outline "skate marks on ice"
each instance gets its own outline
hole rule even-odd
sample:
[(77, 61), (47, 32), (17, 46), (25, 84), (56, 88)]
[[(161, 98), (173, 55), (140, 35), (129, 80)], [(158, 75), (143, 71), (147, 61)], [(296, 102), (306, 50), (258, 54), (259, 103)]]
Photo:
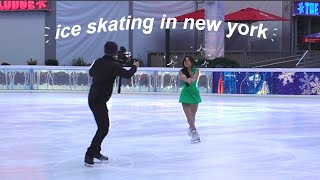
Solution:
[[(83, 165), (78, 161), (83, 158), (79, 156), (78, 157), (66, 160), (49, 166), (52, 167), (46, 171), (51, 173), (45, 175), (55, 178), (52, 179), (65, 179), (65, 177), (75, 177), (79, 176), (79, 179), (110, 179), (146, 179), (155, 178), (160, 180), (164, 178), (175, 177), (174, 175), (177, 174), (183, 175), (187, 169), (190, 169), (194, 163), (190, 161), (190, 157), (192, 157), (192, 152), (188, 153), (176, 152), (171, 152), (163, 153), (161, 149), (157, 151), (152, 152), (148, 151), (142, 151), (139, 150), (132, 153), (122, 154), (108, 154), (109, 158), (109, 162), (105, 163), (100, 163), (96, 161), (93, 167), (87, 167)], [(186, 161), (186, 163), (177, 163), (177, 158), (181, 161)]]
[(94, 166), (92, 167), (104, 167), (111, 168), (117, 170), (126, 170), (131, 169), (135, 167), (134, 157), (130, 158), (125, 156), (120, 156), (114, 155), (116, 156), (110, 156), (108, 155), (109, 160), (107, 162), (96, 160), (98, 159), (94, 159)]
[[(125, 172), (135, 167), (135, 163), (132, 158), (129, 158), (125, 156), (116, 156), (109, 157), (109, 162), (102, 162), (95, 159), (93, 167), (88, 167), (84, 165), (83, 158), (85, 158), (81, 155), (78, 156), (45, 165), (46, 167), (50, 167), (46, 171), (46, 177), (52, 177), (52, 179), (69, 179), (65, 177), (71, 177), (75, 178), (79, 177), (81, 179), (94, 179), (99, 177), (102, 179), (110, 178), (113, 176), (117, 176), (121, 173)], [(120, 176), (123, 178), (126, 176), (122, 175)]]

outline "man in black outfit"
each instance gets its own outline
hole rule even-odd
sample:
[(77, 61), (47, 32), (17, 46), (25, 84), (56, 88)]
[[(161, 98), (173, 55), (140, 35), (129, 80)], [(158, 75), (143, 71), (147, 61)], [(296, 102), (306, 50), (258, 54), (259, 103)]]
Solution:
[(139, 62), (134, 62), (130, 70), (124, 69), (121, 65), (117, 63), (113, 56), (117, 55), (118, 50), (118, 46), (115, 42), (109, 41), (105, 44), (104, 49), (105, 55), (101, 58), (95, 60), (90, 68), (89, 73), (93, 80), (88, 97), (88, 101), (90, 109), (93, 113), (98, 128), (90, 146), (87, 150), (85, 157), (85, 165), (89, 166), (93, 166), (94, 163), (93, 160), (95, 158), (102, 161), (107, 161), (108, 157), (105, 156), (100, 153), (101, 149), (101, 143), (108, 133), (109, 129), (109, 124), (108, 109), (106, 103), (110, 98), (112, 94), (115, 80), (117, 76), (123, 77), (128, 79), (132, 77), (136, 71), (139, 66)]

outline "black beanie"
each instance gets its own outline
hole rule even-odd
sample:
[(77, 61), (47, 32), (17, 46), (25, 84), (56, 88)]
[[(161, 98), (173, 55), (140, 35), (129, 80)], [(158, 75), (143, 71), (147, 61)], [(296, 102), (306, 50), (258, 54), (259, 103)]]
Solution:
[(111, 41), (107, 41), (104, 47), (104, 49), (105, 55), (110, 56), (118, 55), (117, 54), (118, 50), (118, 46), (115, 42)]

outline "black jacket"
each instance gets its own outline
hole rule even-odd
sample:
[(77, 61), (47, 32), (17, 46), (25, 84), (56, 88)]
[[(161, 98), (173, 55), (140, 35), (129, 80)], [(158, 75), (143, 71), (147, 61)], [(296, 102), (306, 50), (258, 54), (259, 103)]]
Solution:
[(117, 76), (123, 77), (127, 79), (131, 78), (133, 76), (137, 69), (137, 67), (133, 65), (130, 70), (127, 70), (123, 68), (120, 64), (118, 64), (114, 58), (110, 56), (103, 56), (103, 57), (96, 60), (94, 62), (89, 71), (89, 75), (93, 78), (92, 80), (92, 84), (90, 90), (89, 96), (94, 96), (90, 99), (97, 99), (107, 101), (109, 100), (112, 94), (114, 85), (114, 82)]

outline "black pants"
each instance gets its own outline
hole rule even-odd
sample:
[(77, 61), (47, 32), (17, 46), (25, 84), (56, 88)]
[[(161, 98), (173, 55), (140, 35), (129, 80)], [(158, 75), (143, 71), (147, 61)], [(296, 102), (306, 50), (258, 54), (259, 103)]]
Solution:
[(107, 135), (108, 134), (110, 122), (109, 121), (108, 111), (106, 103), (106, 101), (100, 100), (97, 99), (99, 98), (93, 98), (96, 96), (89, 95), (88, 102), (89, 100), (89, 106), (93, 114), (98, 128), (95, 135), (92, 140), (90, 147), (87, 150), (86, 154), (90, 156), (94, 156), (100, 153), (101, 149), (101, 146), (102, 142)]

